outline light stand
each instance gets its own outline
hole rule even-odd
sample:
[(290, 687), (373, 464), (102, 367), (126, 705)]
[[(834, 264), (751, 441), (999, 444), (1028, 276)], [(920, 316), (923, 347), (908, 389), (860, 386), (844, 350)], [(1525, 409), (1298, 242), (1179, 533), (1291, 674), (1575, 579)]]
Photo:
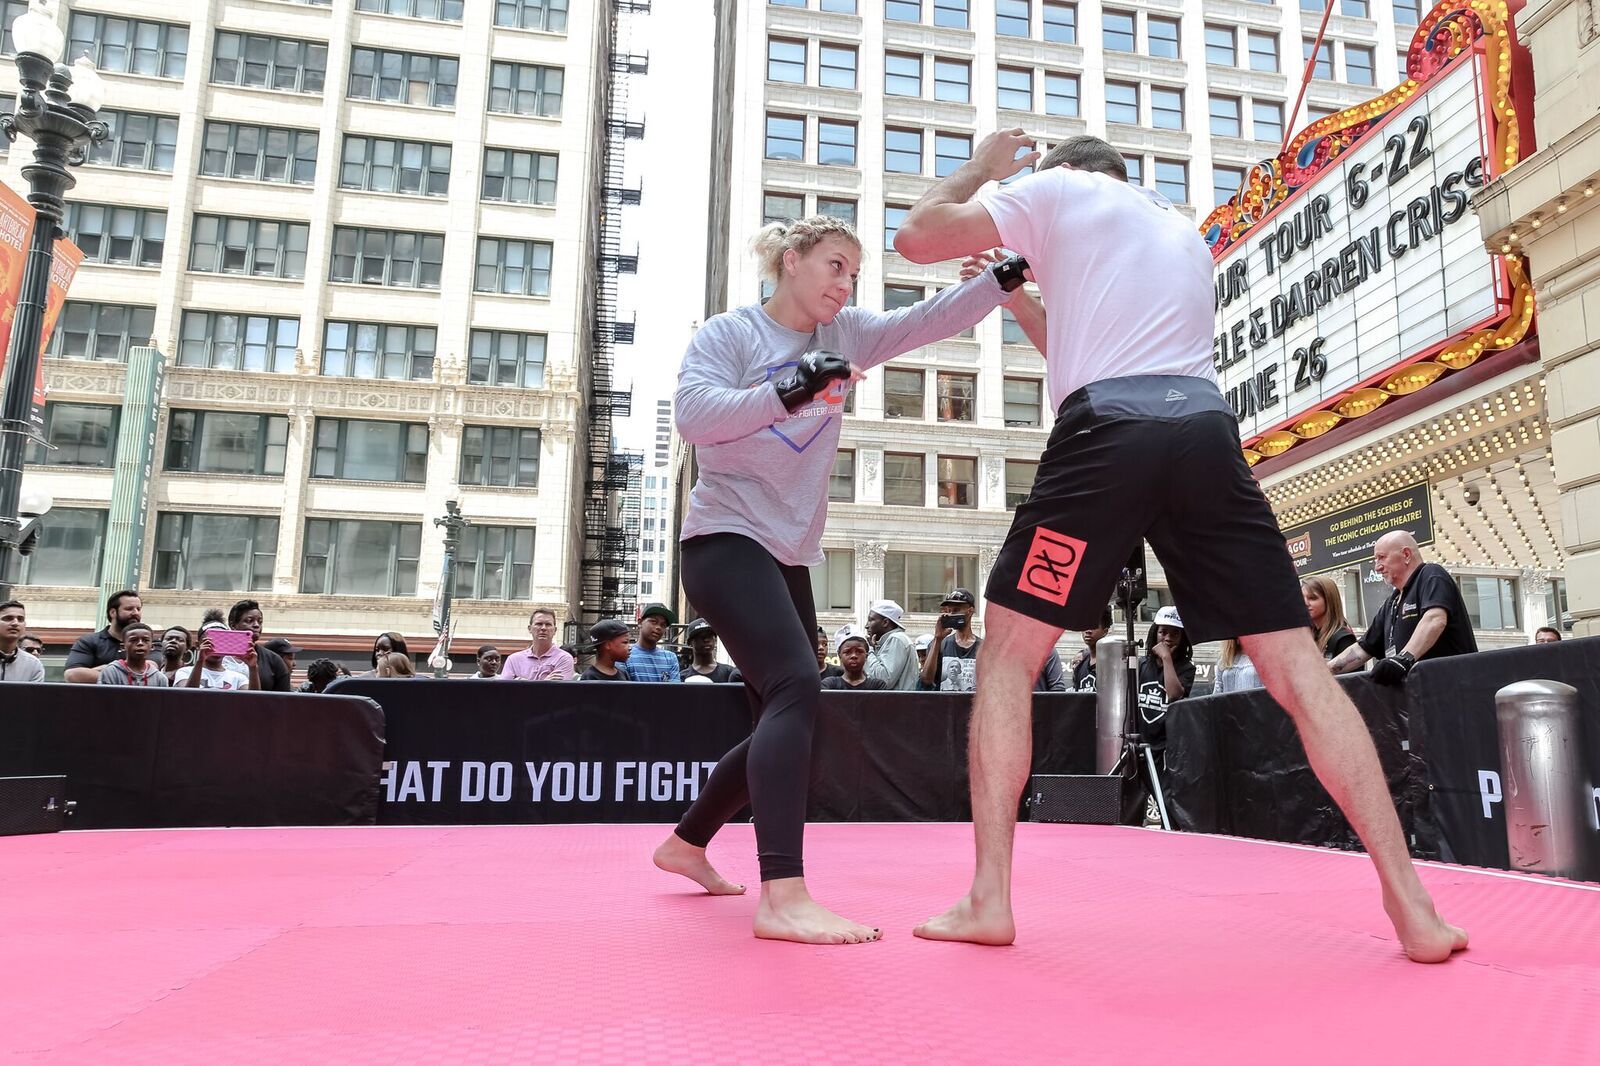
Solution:
[(1122, 733), (1122, 750), (1112, 770), (1112, 775), (1121, 775), (1124, 766), (1134, 766), (1133, 776), (1137, 778), (1141, 768), (1146, 776), (1150, 792), (1155, 798), (1162, 828), (1170, 831), (1171, 824), (1152, 748), (1143, 738), (1140, 728), (1140, 714), (1138, 698), (1138, 645), (1135, 640), (1134, 617), (1137, 606), (1146, 598), (1148, 588), (1143, 545), (1141, 541), (1122, 570), (1117, 585), (1118, 602), (1124, 614), (1126, 636), (1124, 666), (1124, 683), (1126, 687), (1126, 710)]
[(458, 501), (450, 500), (446, 502), (447, 515), (433, 519), (434, 524), (444, 528), (444, 556), (433, 627), (439, 635), (439, 645), (430, 659), (435, 678), (444, 678), (448, 676), (451, 664), (449, 646), (453, 635), (451, 613), (455, 560), (462, 530), (472, 523), (460, 513)]

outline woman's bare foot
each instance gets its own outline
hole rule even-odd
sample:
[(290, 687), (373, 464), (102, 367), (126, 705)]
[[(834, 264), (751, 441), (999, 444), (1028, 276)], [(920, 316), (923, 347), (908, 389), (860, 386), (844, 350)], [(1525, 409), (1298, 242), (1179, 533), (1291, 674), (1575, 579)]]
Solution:
[(674, 833), (657, 848), (653, 856), (654, 865), (664, 871), (684, 876), (697, 883), (711, 895), (733, 895), (742, 894), (746, 891), (745, 886), (728, 881), (720, 875), (708, 861), (705, 849), (696, 847), (688, 843)]
[(1431, 899), (1424, 890), (1418, 899), (1403, 903), (1385, 890), (1383, 897), (1384, 908), (1394, 926), (1397, 936), (1404, 951), (1411, 960), (1420, 963), (1436, 963), (1446, 961), (1454, 952), (1466, 949), (1469, 935), (1465, 931), (1446, 922), (1438, 915)]
[(970, 894), (945, 913), (930, 919), (914, 929), (914, 935), (928, 940), (961, 941), (993, 946), (1011, 945), (1015, 939), (1015, 925), (1009, 905), (1005, 903), (977, 905)]
[(785, 878), (764, 883), (754, 922), (754, 933), (757, 938), (812, 944), (849, 944), (870, 942), (880, 939), (882, 931), (845, 919), (812, 900), (802, 878)]

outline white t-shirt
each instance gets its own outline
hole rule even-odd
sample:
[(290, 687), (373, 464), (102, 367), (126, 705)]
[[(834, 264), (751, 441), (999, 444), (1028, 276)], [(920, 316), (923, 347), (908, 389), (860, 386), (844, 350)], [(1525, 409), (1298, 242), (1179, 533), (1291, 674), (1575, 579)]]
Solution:
[[(203, 689), (238, 690), (246, 690), (249, 686), (249, 675), (227, 669), (214, 670), (202, 667), (202, 676), (198, 687)], [(185, 687), (187, 683), (194, 666), (186, 666), (175, 672), (172, 687)]]
[(1058, 407), (1074, 390), (1100, 379), (1138, 375), (1184, 375), (1216, 381), (1212, 360), (1213, 302), (1213, 260), (1193, 221), (1157, 193), (1098, 173), (1056, 167), (980, 192), (977, 198), (994, 220), (1004, 247), (1027, 258), (1039, 288), (1048, 318), (1046, 362), (1052, 407)]

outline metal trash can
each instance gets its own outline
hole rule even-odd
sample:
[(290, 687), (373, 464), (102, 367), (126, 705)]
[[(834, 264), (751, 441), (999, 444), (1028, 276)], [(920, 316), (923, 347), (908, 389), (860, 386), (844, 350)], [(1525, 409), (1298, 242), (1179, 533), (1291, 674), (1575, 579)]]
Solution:
[(1586, 804), (1587, 777), (1583, 763), (1583, 734), (1576, 688), (1550, 680), (1528, 680), (1506, 686), (1495, 694), (1510, 866), (1514, 870), (1578, 878), (1589, 863), (1586, 849), (1593, 845)]

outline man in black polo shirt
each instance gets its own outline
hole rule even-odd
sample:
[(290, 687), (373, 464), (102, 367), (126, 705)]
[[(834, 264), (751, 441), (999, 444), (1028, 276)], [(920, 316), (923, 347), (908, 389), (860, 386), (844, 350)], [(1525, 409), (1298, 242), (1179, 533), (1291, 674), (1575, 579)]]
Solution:
[(1375, 616), (1363, 638), (1329, 662), (1334, 673), (1354, 672), (1371, 660), (1376, 660), (1370, 671), (1374, 681), (1391, 685), (1401, 684), (1418, 661), (1476, 652), (1478, 648), (1458, 585), (1440, 564), (1423, 562), (1418, 544), (1410, 532), (1398, 531), (1384, 535), (1374, 547), (1374, 570), (1396, 589)]
[(101, 667), (123, 658), (123, 627), (141, 620), (142, 605), (138, 592), (131, 590), (122, 590), (111, 595), (106, 602), (105, 615), (108, 625), (101, 630), (79, 637), (74, 643), (65, 661), (64, 680), (69, 683), (97, 684)]

